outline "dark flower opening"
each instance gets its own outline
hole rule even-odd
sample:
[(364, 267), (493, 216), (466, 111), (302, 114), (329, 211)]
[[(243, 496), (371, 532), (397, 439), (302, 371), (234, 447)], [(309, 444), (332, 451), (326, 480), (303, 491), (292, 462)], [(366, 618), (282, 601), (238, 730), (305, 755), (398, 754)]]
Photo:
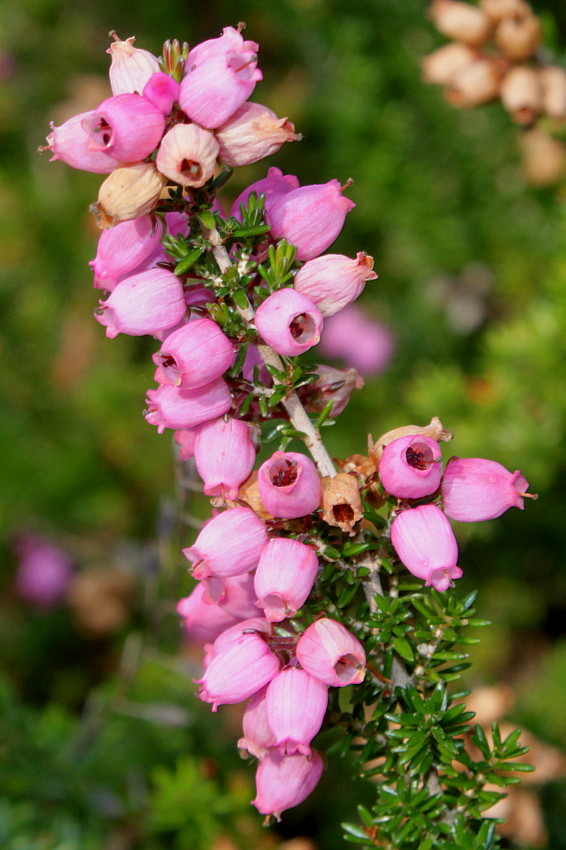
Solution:
[(408, 465), (418, 470), (427, 470), (432, 463), (436, 462), (431, 448), (423, 443), (415, 443), (408, 447), (406, 451), (406, 458)]
[(294, 340), (300, 343), (306, 343), (312, 338), (316, 331), (316, 325), (314, 320), (308, 313), (301, 313), (292, 319), (289, 326), (290, 333)]
[(277, 487), (284, 487), (292, 484), (297, 480), (298, 473), (297, 462), (285, 460), (279, 462), (270, 468), (270, 479), (272, 484)]

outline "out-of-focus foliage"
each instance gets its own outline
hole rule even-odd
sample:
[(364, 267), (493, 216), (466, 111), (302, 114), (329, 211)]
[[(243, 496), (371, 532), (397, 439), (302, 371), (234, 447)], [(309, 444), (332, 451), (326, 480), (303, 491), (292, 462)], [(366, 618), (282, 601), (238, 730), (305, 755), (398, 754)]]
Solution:
[[(539, 735), (565, 747), (563, 638), (566, 606), (563, 518), (566, 507), (566, 394), (563, 387), (566, 319), (566, 253), (560, 189), (532, 190), (519, 168), (518, 133), (497, 104), (469, 112), (456, 112), (420, 80), (419, 58), (442, 42), (425, 18), (425, 0), (242, 0), (236, 6), (226, 0), (124, 4), (54, 0), (0, 2), (0, 303), (2, 308), (0, 452), (3, 548), (0, 649), (5, 662), (0, 711), (1, 739), (10, 741), (1, 769), (0, 845), (8, 850), (75, 850), (141, 848), (277, 847), (277, 838), (261, 831), (249, 806), (251, 774), (232, 751), (238, 723), (228, 711), (223, 732), (193, 697), (196, 664), (178, 661), (174, 600), (186, 590), (178, 550), (189, 538), (174, 520), (172, 448), (140, 416), (152, 377), (150, 340), (120, 337), (110, 343), (91, 315), (98, 299), (88, 267), (98, 236), (87, 210), (100, 180), (36, 155), (50, 124), (97, 105), (107, 94), (107, 32), (112, 29), (156, 53), (169, 36), (196, 42), (245, 19), (250, 37), (260, 42), (264, 80), (253, 97), (292, 119), (305, 138), (269, 161), (308, 182), (355, 179), (347, 194), (357, 203), (335, 248), (349, 254), (364, 249), (374, 256), (380, 280), (369, 285), (361, 302), (397, 336), (397, 354), (388, 372), (369, 382), (327, 437), (334, 456), (362, 451), (368, 434), (438, 415), (456, 435), (452, 450), (462, 456), (485, 456), (523, 470), (541, 499), (495, 524), (461, 529), (462, 563), (469, 587), (479, 587), (478, 610), (495, 623), (482, 634), (470, 680), (503, 678), (518, 688), (517, 718)], [(76, 601), (55, 612), (32, 612), (14, 594), (12, 536), (24, 528), (43, 533), (68, 549), (82, 571), (104, 570), (129, 576), (133, 588), (112, 630), (95, 631)], [(350, 785), (335, 758), (331, 774), (309, 807), (319, 847), (334, 846), (340, 820), (348, 820), (365, 791)], [(566, 11), (561, 0), (534, 2), (556, 54), (564, 54)], [(566, 805), (566, 790), (558, 784), (545, 793), (552, 850), (566, 847), (560, 813)], [(227, 188), (227, 201), (265, 172), (266, 162), (244, 169)], [(282, 836), (301, 833), (303, 810), (286, 816)], [(131, 663), (131, 639), (143, 633), (139, 659)]]

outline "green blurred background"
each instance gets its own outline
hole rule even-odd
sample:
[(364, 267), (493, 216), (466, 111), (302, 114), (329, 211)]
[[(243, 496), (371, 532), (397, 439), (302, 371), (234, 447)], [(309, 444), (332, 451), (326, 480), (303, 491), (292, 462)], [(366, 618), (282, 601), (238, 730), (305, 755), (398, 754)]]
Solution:
[[(443, 42), (425, 17), (425, 0), (320, 0), (156, 2), (0, 1), (0, 298), (2, 303), (0, 452), (2, 515), (0, 738), (6, 741), (0, 772), (0, 846), (9, 850), (39, 850), (272, 847), (309, 829), (311, 847), (341, 847), (339, 820), (352, 817), (355, 802), (372, 798), (370, 789), (350, 782), (347, 768), (335, 763), (315, 800), (285, 819), (279, 833), (262, 831), (250, 800), (254, 773), (236, 756), (237, 713), (214, 717), (193, 698), (196, 656), (178, 654), (179, 630), (173, 602), (187, 590), (179, 550), (191, 536), (176, 520), (173, 454), (168, 436), (159, 437), (142, 417), (145, 390), (152, 385), (152, 340), (120, 336), (110, 343), (91, 316), (98, 299), (87, 263), (94, 257), (97, 234), (87, 206), (95, 199), (100, 179), (36, 154), (50, 127), (108, 97), (108, 31), (137, 36), (137, 45), (158, 54), (166, 37), (195, 42), (218, 35), (223, 26), (246, 20), (248, 37), (258, 41), (264, 78), (253, 97), (292, 119), (305, 138), (264, 163), (242, 169), (227, 187), (228, 200), (273, 164), (309, 183), (353, 177), (349, 195), (357, 204), (334, 248), (350, 255), (362, 249), (373, 255), (380, 280), (369, 284), (360, 303), (394, 332), (398, 344), (390, 368), (359, 392), (327, 439), (332, 455), (364, 452), (368, 435), (437, 415), (456, 434), (451, 453), (491, 458), (524, 472), (541, 499), (490, 524), (458, 528), (465, 578), (457, 592), (479, 587), (479, 612), (493, 621), (476, 650), (468, 684), (511, 686), (510, 717), (547, 743), (566, 750), (566, 576), (564, 558), (566, 392), (564, 386), (566, 295), (563, 188), (530, 188), (521, 172), (518, 131), (497, 103), (465, 113), (447, 106), (439, 90), (421, 83), (419, 59)], [(16, 596), (14, 539), (30, 530), (66, 549), (82, 574), (99, 577), (55, 611), (38, 611)], [(566, 848), (566, 784), (558, 779), (540, 789), (551, 849)], [(565, 55), (566, 14), (563, 0), (533, 3), (544, 22), (546, 47)], [(94, 628), (91, 613), (111, 598), (117, 614), (112, 622)]]

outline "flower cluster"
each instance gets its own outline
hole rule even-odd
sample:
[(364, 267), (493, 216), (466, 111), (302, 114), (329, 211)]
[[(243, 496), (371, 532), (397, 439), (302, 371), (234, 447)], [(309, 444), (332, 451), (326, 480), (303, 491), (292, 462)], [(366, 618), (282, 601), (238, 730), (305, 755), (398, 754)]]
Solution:
[(563, 174), (565, 158), (564, 147), (554, 133), (561, 127), (566, 119), (566, 71), (560, 66), (551, 62), (539, 51), (542, 35), (541, 22), (525, 0), (480, 0), (479, 6), (457, 0), (434, 0), (429, 9), (429, 15), (439, 31), (453, 41), (423, 58), (423, 74), (427, 82), (444, 86), (446, 99), (454, 106), (468, 109), (498, 98), (514, 122), (530, 129), (524, 140), (526, 174), (536, 182), (553, 182)]
[[(462, 577), (462, 571), (458, 564), (458, 546), (448, 518), (464, 522), (476, 522), (497, 518), (513, 506), (523, 509), (525, 497), (534, 497), (527, 493), (528, 483), (518, 470), (512, 473), (496, 461), (478, 458), (450, 458), (443, 473), (441, 467), (442, 457), (439, 443), (425, 434), (408, 434), (377, 445), (379, 477), (385, 490), (399, 501), (391, 527), (391, 542), (400, 560), (412, 574), (441, 591), (447, 590), (453, 580)], [(429, 502), (422, 504), (423, 499), (440, 496), (440, 504)], [(412, 500), (420, 502), (415, 506), (410, 504)]]
[[(484, 459), (451, 460), (442, 476), (438, 440), (451, 437), (441, 426), (385, 435), (374, 444), (371, 457), (347, 459), (338, 473), (321, 440), (319, 428), (344, 409), (353, 389), (364, 385), (356, 369), (304, 368), (297, 358), (320, 342), (325, 320), (344, 311), (376, 276), (372, 258), (362, 251), (353, 258), (324, 252), (332, 245), (353, 205), (338, 180), (308, 186), (274, 168), (240, 194), (227, 216), (215, 195), (235, 166), (256, 162), (296, 137), (293, 126), (263, 106), (247, 101), (262, 73), (257, 68), (257, 45), (229, 26), (222, 35), (191, 48), (167, 42), (161, 60), (133, 46), (133, 38), (110, 46), (112, 96), (95, 109), (52, 129), (47, 141), (54, 158), (88, 171), (107, 174), (95, 208), (102, 231), (93, 265), (94, 286), (108, 293), (94, 313), (107, 334), (151, 335), (160, 342), (153, 357), (157, 387), (147, 391), (146, 420), (160, 431), (172, 430), (183, 462), (192, 458), (214, 510), (192, 545), (183, 550), (197, 586), (177, 607), (189, 635), (205, 645), (204, 670), (197, 695), (213, 708), (248, 700), (239, 747), (258, 760), (256, 806), (262, 814), (278, 816), (307, 797), (320, 779), (324, 761), (310, 745), (323, 724), (332, 689), (362, 683), (370, 667), (358, 635), (364, 625), (346, 615), (343, 603), (311, 614), (309, 604), (321, 591), (327, 566), (345, 574), (357, 568), (356, 555), (372, 552), (374, 573), (382, 557), (395, 557), (427, 584), (444, 591), (461, 573), (448, 517), (465, 521), (493, 518), (522, 501), (528, 486), (524, 478)], [(254, 470), (261, 445), (279, 437), (281, 446)], [(383, 508), (381, 530), (363, 518), (367, 506)], [(293, 439), (303, 440), (313, 458), (286, 448)]]

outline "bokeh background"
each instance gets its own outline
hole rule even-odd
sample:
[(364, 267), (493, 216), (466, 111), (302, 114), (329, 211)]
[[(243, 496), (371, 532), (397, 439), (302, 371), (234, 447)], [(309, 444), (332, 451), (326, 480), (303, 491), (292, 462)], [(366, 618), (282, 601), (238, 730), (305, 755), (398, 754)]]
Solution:
[[(91, 316), (98, 299), (87, 262), (94, 257), (97, 234), (89, 208), (101, 179), (37, 155), (50, 125), (96, 105), (109, 94), (107, 78), (109, 30), (157, 54), (167, 37), (196, 42), (246, 20), (248, 37), (258, 41), (264, 79), (253, 97), (292, 119), (305, 138), (263, 163), (240, 170), (226, 189), (227, 202), (273, 164), (309, 183), (354, 178), (348, 194), (357, 203), (334, 249), (351, 255), (362, 249), (373, 255), (380, 280), (370, 283), (360, 303), (395, 339), (395, 353), (384, 372), (369, 378), (327, 438), (332, 455), (363, 452), (369, 435), (437, 415), (456, 435), (450, 450), (461, 456), (484, 456), (522, 470), (541, 499), (492, 523), (458, 529), (465, 574), (457, 593), (479, 588), (478, 611), (494, 624), (483, 630), (466, 683), (480, 689), (477, 708), (528, 728), (539, 775), (512, 814), (510, 846), (566, 848), (566, 785), (561, 751), (566, 750), (566, 572), (564, 568), (566, 443), (566, 263), (564, 191), (559, 185), (534, 188), (525, 181), (520, 162), (520, 133), (497, 103), (468, 112), (456, 111), (420, 79), (420, 58), (443, 42), (425, 16), (425, 0), (207, 0), (140, 0), (122, 5), (110, 0), (3, 0), (0, 4), (0, 241), (1, 356), (0, 463), (2, 482), (0, 604), (0, 846), (6, 850), (193, 850), (284, 847), (305, 850), (343, 846), (338, 822), (355, 817), (355, 803), (371, 800), (371, 788), (351, 780), (347, 764), (334, 760), (318, 793), (274, 831), (263, 830), (250, 804), (254, 773), (237, 756), (238, 712), (227, 709), (214, 716), (193, 698), (198, 656), (183, 646), (174, 602), (190, 588), (179, 551), (193, 532), (179, 520), (179, 492), (170, 440), (147, 425), (141, 414), (145, 391), (152, 383), (152, 340), (120, 336), (111, 342)], [(41, 606), (16, 579), (24, 555), (44, 544), (56, 546), (68, 558), (73, 577), (59, 602)], [(566, 7), (562, 0), (538, 0), (532, 7), (543, 19), (546, 46), (558, 57), (566, 50)], [(203, 511), (186, 498), (182, 510)]]

